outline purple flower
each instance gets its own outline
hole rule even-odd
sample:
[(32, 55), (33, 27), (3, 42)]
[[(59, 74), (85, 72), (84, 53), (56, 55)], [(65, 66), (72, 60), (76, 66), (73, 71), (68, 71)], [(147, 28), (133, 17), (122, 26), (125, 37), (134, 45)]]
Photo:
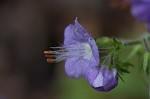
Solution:
[(137, 19), (142, 21), (146, 21), (148, 24), (148, 28), (150, 31), (150, 26), (149, 28), (150, 22), (150, 0), (132, 0), (131, 5), (132, 5), (131, 10), (132, 15)]
[(87, 69), (87, 67), (95, 67), (99, 65), (99, 61), (100, 61), (99, 57), (99, 53), (98, 48), (95, 42), (95, 41), (83, 27), (78, 23), (77, 18), (75, 19), (75, 23), (76, 24), (67, 26), (64, 32), (64, 45), (60, 47), (51, 47), (56, 50), (48, 52), (52, 54), (52, 55), (48, 57), (53, 57), (56, 59), (51, 58), (46, 61), (51, 62), (57, 62), (62, 60), (66, 60), (65, 67), (66, 72), (69, 77), (78, 78), (84, 75)]
[(109, 91), (115, 87), (117, 86), (117, 73), (116, 69), (110, 70), (108, 70), (106, 66), (102, 66), (99, 70), (99, 62), (100, 64), (99, 53), (98, 48), (95, 42), (95, 41), (83, 27), (78, 23), (77, 18), (75, 19), (75, 23), (76, 24), (67, 26), (64, 32), (64, 45), (59, 47), (50, 47), (53, 48), (53, 51), (46, 51), (44, 52), (47, 58), (48, 58), (47, 60), (49, 63), (54, 62), (58, 62), (62, 60), (66, 60), (65, 67), (66, 72), (69, 77), (78, 78), (82, 76), (85, 76), (90, 85), (95, 89), (99, 91), (105, 92)]
[(87, 80), (90, 84), (95, 90), (103, 92), (107, 92), (111, 90), (117, 86), (118, 84), (117, 71), (116, 69), (108, 70), (109, 69), (105, 66), (103, 66), (99, 69), (96, 67), (88, 69), (86, 70), (88, 70), (86, 76)]
[(131, 4), (132, 2), (132, 7), (131, 11), (133, 16), (139, 20), (146, 21), (150, 21), (150, 10), (149, 12), (150, 8), (150, 0), (132, 0)]

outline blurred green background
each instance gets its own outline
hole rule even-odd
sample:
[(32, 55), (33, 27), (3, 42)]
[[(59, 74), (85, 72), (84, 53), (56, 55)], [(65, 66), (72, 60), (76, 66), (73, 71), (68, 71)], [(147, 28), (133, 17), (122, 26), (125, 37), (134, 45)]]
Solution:
[[(121, 4), (121, 6), (114, 6), (110, 0), (0, 0), (0, 99), (148, 99), (148, 88), (145, 83), (146, 77), (141, 74), (139, 68), (138, 61), (135, 55), (135, 60), (130, 60), (136, 64), (135, 68), (130, 67), (131, 73), (126, 75), (122, 78), (126, 81), (123, 83), (119, 78), (119, 83), (117, 87), (113, 90), (106, 93), (98, 92), (92, 89), (89, 85), (84, 78), (78, 79), (73, 79), (68, 77), (65, 73), (64, 66), (64, 61), (56, 64), (48, 64), (43, 54), (43, 50), (48, 50), (50, 46), (55, 46), (59, 45), (63, 43), (63, 34), (65, 27), (69, 24), (73, 24), (75, 17), (78, 17), (78, 21), (86, 28), (93, 37), (113, 36), (126, 39), (130, 39), (139, 37), (142, 33), (146, 31), (145, 24), (137, 21), (131, 16), (130, 11), (130, 4)], [(122, 52), (124, 54), (122, 58), (126, 58), (126, 55), (129, 53), (127, 49), (126, 51)]]

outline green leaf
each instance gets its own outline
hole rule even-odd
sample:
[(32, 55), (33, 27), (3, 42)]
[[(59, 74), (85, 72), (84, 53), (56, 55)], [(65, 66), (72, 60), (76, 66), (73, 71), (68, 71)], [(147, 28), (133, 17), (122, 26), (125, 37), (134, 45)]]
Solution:
[(144, 55), (143, 64), (143, 70), (146, 71), (147, 71), (149, 63), (150, 57), (150, 53), (148, 52), (147, 51)]
[(119, 73), (123, 75), (125, 73), (131, 73), (128, 71), (129, 67), (133, 67), (134, 65), (130, 63), (126, 62), (118, 61), (116, 61), (115, 65)]
[(134, 67), (134, 65), (130, 63), (126, 62), (121, 62), (120, 65), (122, 67)]
[(119, 71), (122, 73), (130, 73), (127, 69), (121, 68), (119, 68)]
[(124, 79), (123, 79), (119, 73), (117, 73), (118, 77), (125, 83)]

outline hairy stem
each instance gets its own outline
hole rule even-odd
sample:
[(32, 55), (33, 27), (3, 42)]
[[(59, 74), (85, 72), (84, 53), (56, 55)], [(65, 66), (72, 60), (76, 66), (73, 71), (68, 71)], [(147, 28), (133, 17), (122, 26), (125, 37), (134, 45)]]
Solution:
[(144, 47), (146, 52), (150, 52), (150, 48), (149, 48), (147, 40), (144, 38), (143, 37), (143, 41), (142, 39)]
[[(144, 39), (144, 43), (146, 40), (150, 40), (150, 35), (146, 34), (148, 35), (143, 34), (145, 35), (140, 38), (136, 40), (129, 41), (125, 41), (123, 42), (125, 46), (130, 46), (134, 45), (141, 44)], [(148, 45), (147, 46), (148, 48)]]

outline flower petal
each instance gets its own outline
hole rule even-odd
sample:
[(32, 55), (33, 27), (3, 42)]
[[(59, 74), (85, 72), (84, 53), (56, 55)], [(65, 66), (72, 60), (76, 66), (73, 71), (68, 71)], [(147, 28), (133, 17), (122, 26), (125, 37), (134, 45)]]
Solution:
[(150, 8), (150, 1), (146, 0), (133, 0), (132, 5), (131, 11), (133, 16), (139, 20), (144, 21), (150, 21), (150, 10), (149, 12)]
[(99, 71), (98, 67), (89, 66), (89, 68), (88, 66), (85, 74), (86, 79), (89, 83), (91, 85), (96, 78), (99, 72)]
[(99, 55), (98, 47), (97, 46), (94, 39), (93, 38), (89, 38), (89, 40), (88, 41), (91, 47), (92, 51), (92, 56), (90, 60), (90, 66), (98, 66), (100, 62)]
[(86, 60), (78, 58), (70, 58), (72, 59), (68, 59), (65, 64), (65, 68), (66, 72), (69, 77), (78, 78), (84, 75), (88, 65), (89, 65), (89, 62)]
[(74, 30), (74, 25), (71, 25), (67, 26), (64, 32), (64, 45), (67, 46), (68, 46), (77, 42), (76, 39), (76, 37), (73, 30)]
[(95, 89), (99, 91), (106, 92), (111, 90), (117, 86), (118, 82), (117, 76), (117, 72), (116, 69), (111, 70), (107, 70), (109, 69), (105, 66), (102, 66), (99, 71), (98, 75), (97, 76), (91, 84), (91, 86)]
[(77, 43), (78, 42), (87, 42), (89, 37), (91, 36), (89, 34), (78, 22), (76, 17), (75, 21), (75, 25), (71, 25), (67, 26), (64, 32), (64, 39), (65, 37), (64, 41), (64, 45), (68, 45)]

